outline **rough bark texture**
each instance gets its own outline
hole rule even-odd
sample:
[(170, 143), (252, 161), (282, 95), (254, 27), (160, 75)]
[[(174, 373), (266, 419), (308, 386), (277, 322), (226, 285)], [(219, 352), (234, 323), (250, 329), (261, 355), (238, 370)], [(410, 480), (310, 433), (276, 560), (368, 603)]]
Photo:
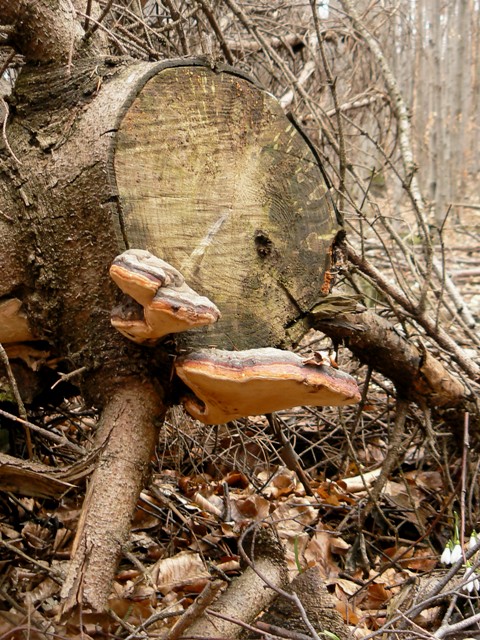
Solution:
[(94, 474), (90, 480), (73, 548), (73, 556), (62, 591), (65, 612), (77, 605), (99, 609), (103, 608), (110, 590), (112, 572), (129, 535), (131, 520), (139, 494), (147, 479), (150, 462), (158, 436), (158, 429), (163, 419), (163, 407), (158, 394), (150, 385), (136, 381), (126, 382), (125, 386), (104, 409), (96, 438), (97, 442), (104, 445), (104, 450), (100, 456)]
[[(260, 612), (269, 606), (276, 596), (275, 588), (282, 589), (286, 586), (288, 577), (283, 548), (269, 530), (259, 530), (256, 535), (255, 554), (251, 559), (255, 568), (247, 567), (240, 576), (235, 579), (205, 614), (194, 623), (184, 635), (206, 637), (238, 638), (243, 634), (243, 629), (236, 621), (251, 623)], [(229, 619), (223, 619), (207, 613), (213, 611)], [(265, 581), (269, 582), (269, 588)]]
[[(320, 636), (325, 632), (336, 635), (340, 640), (353, 640), (353, 635), (343, 621), (341, 616), (335, 608), (333, 601), (320, 575), (317, 567), (311, 567), (294, 579), (288, 589), (291, 593), (296, 593), (304, 609), (309, 622)], [(300, 610), (293, 601), (283, 596), (279, 596), (265, 615), (260, 619), (263, 623), (311, 636), (311, 633), (303, 619)]]
[[(108, 276), (111, 260), (119, 252), (113, 219), (118, 213), (115, 187), (110, 172), (112, 137), (125, 100), (135, 86), (136, 74), (143, 74), (148, 65), (132, 65), (103, 58), (78, 62), (70, 73), (63, 67), (26, 67), (19, 78), (11, 110), (13, 117), (8, 132), (10, 142), (21, 165), (8, 156), (3, 159), (3, 179), (13, 192), (3, 188), (1, 208), (14, 218), (18, 240), (15, 254), (5, 256), (11, 265), (20, 262), (25, 268), (25, 276), (17, 292), (24, 301), (34, 333), (50, 342), (57, 353), (64, 357), (68, 369), (85, 368), (82, 385), (86, 398), (104, 410), (97, 443), (102, 450), (98, 468), (92, 479), (77, 535), (75, 552), (64, 589), (67, 609), (78, 603), (87, 608), (100, 609), (106, 604), (119, 553), (128, 533), (132, 512), (146, 475), (157, 432), (153, 423), (163, 415), (163, 391), (151, 383), (152, 353), (134, 346), (113, 330), (110, 323), (110, 311), (118, 299), (118, 292)], [(164, 364), (163, 377), (168, 381), (169, 367)]]
[(359, 314), (343, 314), (340, 318), (324, 319), (312, 319), (312, 325), (336, 341), (341, 341), (363, 362), (370, 365), (390, 379), (403, 396), (412, 399), (422, 406), (426, 404), (431, 407), (455, 407), (466, 403), (469, 398), (469, 393), (465, 386), (448, 372), (442, 364), (426, 351), (420, 351), (416, 346), (399, 334), (391, 323), (372, 312), (367, 311)]
[(21, 285), (25, 278), (25, 270), (24, 266), (19, 258), (16, 242), (14, 223), (14, 218), (9, 216), (9, 212), (1, 211), (5, 219), (0, 219), (0, 267), (2, 271), (2, 275), (0, 278), (0, 297), (9, 294), (15, 295), (16, 289)]
[(68, 0), (46, 0), (24, 1), (0, 0), (0, 20), (2, 24), (9, 24), (14, 27), (14, 31), (10, 38), (11, 43), (17, 51), (26, 57), (28, 61), (40, 63), (56, 63), (67, 62), (77, 55), (79, 49), (83, 49), (84, 54), (95, 46), (95, 42), (91, 41), (86, 42), (82, 41), (84, 33), (77, 19), (74, 4)]

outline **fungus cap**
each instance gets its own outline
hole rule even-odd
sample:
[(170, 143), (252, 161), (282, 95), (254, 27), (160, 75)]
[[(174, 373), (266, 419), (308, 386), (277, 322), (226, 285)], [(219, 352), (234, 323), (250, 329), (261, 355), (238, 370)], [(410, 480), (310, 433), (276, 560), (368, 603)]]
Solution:
[(316, 406), (340, 406), (357, 403), (360, 399), (360, 393), (356, 381), (349, 375), (324, 363), (318, 364), (309, 361), (305, 362), (300, 356), (290, 352), (272, 348), (262, 348), (236, 352), (212, 349), (195, 352), (177, 358), (175, 365), (176, 373), (194, 395), (189, 395), (183, 400), (186, 410), (193, 417), (207, 424), (223, 423), (242, 417), (261, 414), (303, 405)]
[(156, 257), (146, 250), (127, 250), (115, 258), (110, 269), (110, 275), (119, 288), (143, 307), (143, 317), (131, 317), (118, 307), (112, 314), (112, 325), (122, 333), (136, 342), (155, 341), (169, 334), (181, 332), (196, 327), (212, 324), (219, 319), (220, 313), (216, 306), (207, 298), (198, 294), (186, 284), (182, 274), (166, 262)]

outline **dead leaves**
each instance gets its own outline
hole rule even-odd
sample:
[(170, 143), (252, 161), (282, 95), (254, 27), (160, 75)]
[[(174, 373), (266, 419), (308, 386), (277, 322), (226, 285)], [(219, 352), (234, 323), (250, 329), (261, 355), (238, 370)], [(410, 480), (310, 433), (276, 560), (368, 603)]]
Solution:
[[(361, 533), (355, 524), (376, 485), (388, 447), (388, 439), (378, 432), (340, 467), (341, 457), (333, 458), (328, 423), (315, 426), (311, 417), (298, 408), (291, 416), (296, 452), (301, 444), (318, 457), (314, 461), (322, 472), (307, 471), (310, 496), (294, 471), (266, 461), (272, 435), (265, 431), (263, 444), (256, 434), (265, 428), (261, 418), (250, 421), (244, 431), (228, 434), (225, 429), (209, 428), (207, 439), (189, 431), (190, 461), (209, 452), (209, 462), (182, 472), (180, 466), (166, 467), (162, 457), (162, 472), (153, 475), (150, 485), (143, 491), (135, 514), (129, 548), (125, 550), (109, 600), (110, 614), (87, 614), (70, 620), (67, 628), (56, 623), (51, 628), (75, 638), (82, 624), (84, 640), (98, 637), (98, 630), (108, 634), (129, 633), (148, 621), (148, 633), (167, 635), (200, 594), (217, 577), (225, 584), (245, 572), (236, 543), (247, 527), (254, 526), (273, 530), (283, 546), (290, 579), (313, 567), (329, 591), (342, 618), (361, 637), (384, 624), (403, 585), (415, 576), (422, 575), (438, 565), (438, 553), (422, 537), (438, 516), (438, 499), (444, 489), (444, 477), (436, 467), (419, 464), (426, 452), (424, 441), (410, 441), (404, 452), (407, 467), (403, 474), (395, 472), (389, 477)], [(68, 559), (81, 507), (72, 490), (57, 503), (36, 498), (17, 498), (12, 518), (0, 522), (0, 566), (7, 571), (7, 585), (15, 600), (26, 610), (37, 610), (41, 628), (49, 628), (58, 613), (59, 591), (64, 562)], [(27, 620), (12, 612), (0, 619), (0, 630), (7, 631)], [(326, 445), (325, 462), (319, 465), (318, 449)], [(210, 438), (220, 447), (216, 465)], [(252, 458), (253, 446), (263, 451), (262, 457)], [(253, 467), (244, 465), (246, 450)]]

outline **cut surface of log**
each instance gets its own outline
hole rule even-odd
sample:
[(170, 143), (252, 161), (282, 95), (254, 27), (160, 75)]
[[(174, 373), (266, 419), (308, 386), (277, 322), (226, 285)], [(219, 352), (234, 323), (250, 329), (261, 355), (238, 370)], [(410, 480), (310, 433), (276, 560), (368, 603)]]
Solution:
[(330, 290), (331, 252), (339, 227), (316, 155), (294, 124), (290, 122), (272, 96), (232, 70), (217, 73), (206, 67), (185, 66), (164, 69), (149, 80), (125, 114), (117, 133), (114, 166), (121, 207), (119, 235), (129, 248), (148, 250), (180, 270), (191, 287), (214, 302), (222, 314), (222, 319), (214, 326), (199, 331), (191, 341), (198, 347), (213, 346), (225, 349), (244, 349), (272, 346), (290, 346), (286, 327), (291, 327)]

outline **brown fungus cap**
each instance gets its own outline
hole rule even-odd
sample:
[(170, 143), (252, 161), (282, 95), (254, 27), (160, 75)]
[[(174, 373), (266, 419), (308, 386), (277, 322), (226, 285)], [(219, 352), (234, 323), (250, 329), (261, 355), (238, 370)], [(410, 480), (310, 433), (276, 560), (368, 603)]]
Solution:
[(256, 415), (304, 405), (315, 406), (340, 406), (357, 403), (360, 399), (360, 394), (356, 381), (349, 375), (324, 363), (320, 364), (305, 361), (299, 356), (290, 352), (272, 348), (261, 348), (246, 351), (234, 352), (214, 349), (195, 352), (178, 358), (175, 365), (176, 373), (195, 395), (184, 398), (184, 406), (191, 416), (207, 424), (217, 424), (252, 415)]
[(122, 291), (131, 297), (143, 307), (143, 318), (130, 318), (117, 308), (112, 315), (112, 325), (127, 337), (136, 342), (155, 341), (169, 334), (181, 332), (196, 327), (212, 324), (219, 319), (220, 313), (216, 306), (207, 298), (198, 294), (186, 284), (181, 273), (169, 264), (146, 251), (134, 249), (127, 251), (114, 259), (109, 274)]

